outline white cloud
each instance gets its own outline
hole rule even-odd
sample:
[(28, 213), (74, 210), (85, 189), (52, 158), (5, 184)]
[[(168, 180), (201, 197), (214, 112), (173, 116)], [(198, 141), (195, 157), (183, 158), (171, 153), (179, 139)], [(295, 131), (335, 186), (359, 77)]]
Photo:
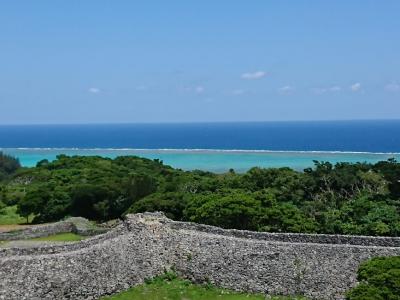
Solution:
[(333, 86), (329, 87), (319, 88), (314, 88), (310, 90), (315, 94), (319, 95), (327, 93), (334, 93), (339, 92), (343, 89), (339, 86)]
[(288, 86), (284, 86), (278, 89), (278, 92), (281, 94), (286, 95), (290, 94), (294, 91), (294, 87), (287, 85)]
[(196, 86), (194, 89), (195, 93), (200, 94), (204, 92), (205, 90), (206, 89), (202, 86)]
[(388, 84), (384, 87), (385, 91), (392, 92), (396, 92), (400, 91), (400, 84), (396, 82), (392, 82)]
[(92, 87), (88, 89), (89, 94), (90, 93), (97, 94), (101, 92), (101, 90), (100, 89), (95, 87)]
[(198, 86), (185, 86), (179, 87), (179, 91), (184, 93), (188, 93), (203, 94), (205, 91), (205, 87), (201, 85), (196, 85)]
[(350, 90), (354, 92), (358, 92), (361, 88), (361, 83), (357, 82), (358, 83), (355, 83), (350, 86)]
[(343, 89), (339, 86), (333, 86), (329, 88), (328, 91), (333, 92), (339, 92)]
[(262, 71), (257, 71), (253, 72), (243, 73), (241, 76), (242, 79), (250, 80), (254, 80), (262, 78), (266, 76), (267, 75), (266, 72)]

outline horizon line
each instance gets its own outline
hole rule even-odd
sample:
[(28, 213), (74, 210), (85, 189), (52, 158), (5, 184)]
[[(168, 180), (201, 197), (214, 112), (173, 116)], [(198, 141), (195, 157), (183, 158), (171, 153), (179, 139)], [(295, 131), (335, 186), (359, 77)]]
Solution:
[(244, 123), (297, 123), (330, 122), (357, 122), (380, 121), (400, 121), (400, 117), (396, 119), (392, 118), (385, 119), (381, 118), (365, 118), (360, 119), (331, 119), (323, 120), (319, 119), (305, 120), (266, 120), (244, 121), (180, 121), (176, 121), (134, 122), (103, 122), (73, 123), (12, 123), (0, 124), (0, 126), (63, 126), (67, 126), (108, 125), (143, 125), (172, 124), (221, 124)]
[(87, 147), (82, 148), (80, 147), (0, 147), (0, 151), (8, 151), (12, 150), (23, 151), (90, 151), (94, 152), (105, 151), (114, 151), (121, 152), (125, 151), (136, 152), (141, 152), (180, 153), (228, 153), (269, 154), (279, 153), (296, 154), (355, 154), (378, 155), (400, 155), (400, 152), (378, 152), (362, 151), (340, 150), (283, 150), (261, 149), (235, 149), (213, 148), (131, 148)]

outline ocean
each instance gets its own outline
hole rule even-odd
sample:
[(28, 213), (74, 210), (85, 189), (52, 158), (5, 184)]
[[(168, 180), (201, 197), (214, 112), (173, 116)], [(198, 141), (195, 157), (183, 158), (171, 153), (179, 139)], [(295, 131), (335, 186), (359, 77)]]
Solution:
[(0, 125), (0, 150), (19, 158), (23, 166), (33, 166), (42, 159), (53, 160), (58, 154), (77, 155), (98, 155), (112, 158), (121, 155), (136, 155), (153, 159), (157, 158), (174, 167), (186, 170), (200, 169), (216, 172), (224, 172), (232, 168), (239, 172), (243, 172), (254, 166), (265, 167), (281, 167), (286, 166), (299, 170), (313, 166), (313, 160), (336, 162), (342, 161), (351, 162), (374, 162), (391, 158), (400, 159), (400, 120), (377, 121), (340, 121), (284, 122), (224, 123), (151, 124), (52, 125)]

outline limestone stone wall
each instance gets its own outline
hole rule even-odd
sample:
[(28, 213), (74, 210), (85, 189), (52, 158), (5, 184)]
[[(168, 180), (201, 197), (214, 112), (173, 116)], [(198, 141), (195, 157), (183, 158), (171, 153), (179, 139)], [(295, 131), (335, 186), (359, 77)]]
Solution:
[(48, 246), (31, 249), (0, 249), (0, 299), (96, 299), (103, 295), (111, 294), (141, 283), (146, 279), (161, 274), (167, 269), (173, 268), (182, 276), (196, 282), (210, 282), (226, 288), (273, 294), (303, 294), (313, 299), (343, 299), (344, 292), (356, 284), (356, 271), (360, 262), (375, 256), (400, 255), (400, 238), (345, 237), (341, 236), (255, 233), (246, 231), (224, 230), (215, 227), (172, 221), (159, 214), (137, 214), (127, 216), (125, 222), (115, 229), (107, 233), (75, 244), (59, 246)]
[(63, 221), (47, 224), (34, 226), (21, 230), (0, 233), (0, 241), (21, 240), (47, 236), (62, 233), (74, 232), (83, 235), (93, 235), (106, 231), (101, 229), (94, 227), (87, 219), (79, 217), (72, 217)]

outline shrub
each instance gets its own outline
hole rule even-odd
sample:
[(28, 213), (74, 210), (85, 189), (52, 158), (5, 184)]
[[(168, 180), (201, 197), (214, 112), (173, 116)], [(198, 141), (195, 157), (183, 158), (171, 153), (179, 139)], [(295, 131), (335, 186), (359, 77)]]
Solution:
[(400, 256), (396, 256), (394, 257), (377, 257), (361, 264), (358, 270), (357, 277), (360, 282), (360, 284), (348, 292), (346, 299), (349, 300), (400, 300)]
[(233, 191), (224, 195), (214, 194), (203, 195), (192, 198), (185, 212), (186, 218), (191, 221), (218, 226), (225, 228), (230, 228), (254, 230), (257, 230), (257, 220), (259, 219), (261, 212), (261, 202), (253, 198), (250, 194), (240, 191)]
[(18, 169), (21, 167), (19, 161), (19, 160), (0, 151), (0, 180), (4, 177), (13, 173)]

